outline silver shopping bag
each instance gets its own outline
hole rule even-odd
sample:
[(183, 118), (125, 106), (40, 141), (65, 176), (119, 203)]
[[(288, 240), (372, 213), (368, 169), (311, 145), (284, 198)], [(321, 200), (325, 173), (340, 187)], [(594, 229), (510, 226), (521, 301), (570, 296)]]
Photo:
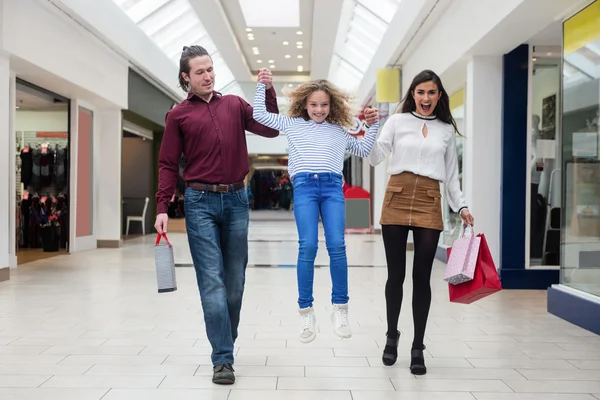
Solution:
[[(173, 249), (165, 233), (157, 235), (156, 243), (154, 247), (155, 261), (156, 272), (158, 288), (158, 293), (171, 292), (177, 290), (176, 276)], [(161, 238), (164, 238), (165, 242), (161, 244)]]

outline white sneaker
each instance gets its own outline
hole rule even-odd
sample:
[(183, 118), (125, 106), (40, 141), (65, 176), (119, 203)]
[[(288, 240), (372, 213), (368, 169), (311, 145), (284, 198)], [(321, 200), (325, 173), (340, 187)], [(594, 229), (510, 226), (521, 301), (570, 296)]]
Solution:
[(331, 318), (334, 328), (334, 333), (338, 336), (342, 338), (349, 338), (353, 335), (349, 325), (348, 314), (348, 304), (333, 304), (333, 312)]
[(299, 310), (301, 318), (302, 326), (302, 331), (300, 335), (300, 342), (304, 343), (308, 343), (312, 341), (316, 338), (316, 318), (313, 307), (308, 307)]

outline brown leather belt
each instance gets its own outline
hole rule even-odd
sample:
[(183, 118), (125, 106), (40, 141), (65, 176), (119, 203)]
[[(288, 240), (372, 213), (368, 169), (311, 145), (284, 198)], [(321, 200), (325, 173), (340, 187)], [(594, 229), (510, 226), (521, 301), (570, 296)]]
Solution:
[(198, 182), (186, 182), (186, 186), (193, 190), (204, 191), (225, 193), (230, 191), (239, 190), (245, 187), (244, 182), (240, 182), (232, 184), (209, 184)]

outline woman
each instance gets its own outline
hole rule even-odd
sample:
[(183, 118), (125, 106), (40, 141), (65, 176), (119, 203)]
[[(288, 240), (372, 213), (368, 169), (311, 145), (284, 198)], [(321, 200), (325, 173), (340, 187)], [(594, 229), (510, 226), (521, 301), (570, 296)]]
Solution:
[(473, 218), (468, 209), (458, 179), (458, 166), (455, 142), (456, 123), (451, 115), (448, 96), (439, 77), (433, 71), (425, 70), (415, 77), (403, 101), (400, 112), (391, 116), (385, 124), (369, 157), (371, 165), (378, 165), (391, 153), (388, 170), (391, 176), (387, 187), (380, 221), (386, 254), (388, 277), (386, 285), (387, 340), (382, 359), (385, 365), (392, 366), (396, 361), (400, 333), (397, 328), (403, 294), (402, 288), (406, 269), (406, 244), (409, 231), (413, 231), (414, 245), (413, 284), (413, 302), (414, 336), (411, 353), (411, 372), (416, 375), (422, 375), (426, 373), (423, 351), (425, 347), (423, 343), (431, 300), (430, 277), (440, 234), (443, 228), (440, 182), (445, 184), (448, 202), (452, 209), (458, 212), (465, 224), (473, 225)]
[(297, 267), (298, 291), (298, 303), (302, 326), (300, 341), (305, 344), (317, 338), (316, 318), (313, 306), (314, 263), (318, 248), (318, 229), (320, 215), (324, 226), (326, 244), (330, 259), (330, 271), (332, 282), (332, 321), (335, 335), (349, 339), (352, 335), (348, 318), (348, 267), (344, 235), (345, 227), (345, 202), (342, 185), (343, 162), (346, 152), (363, 157), (368, 156), (376, 140), (378, 126), (377, 115), (363, 140), (358, 140), (346, 131), (353, 123), (353, 112), (346, 95), (327, 80), (319, 80), (306, 83), (294, 90), (290, 96), (291, 104), (287, 116), (267, 112), (265, 104), (265, 86), (259, 75), (254, 102), (253, 117), (259, 123), (286, 133), (289, 149), (288, 169), (291, 176), (294, 193), (294, 212), (299, 238), (299, 249)]

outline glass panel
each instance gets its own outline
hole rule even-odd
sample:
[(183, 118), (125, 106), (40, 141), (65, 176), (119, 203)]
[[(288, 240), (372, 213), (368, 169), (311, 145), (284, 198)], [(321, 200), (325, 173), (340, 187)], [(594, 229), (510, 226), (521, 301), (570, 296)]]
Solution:
[(130, 17), (136, 24), (161, 7), (168, 3), (168, 0), (143, 0), (138, 2), (133, 6), (126, 10)]
[(559, 124), (558, 103), (561, 96), (560, 83), (560, 59), (538, 58), (533, 62), (532, 81), (532, 91), (531, 118), (532, 130), (529, 144), (531, 157), (528, 162), (530, 181), (529, 251), (530, 255), (529, 266), (559, 266), (559, 219), (555, 218), (560, 214), (561, 205), (560, 196), (560, 149), (557, 143), (557, 128)]
[(393, 17), (397, 9), (399, 1), (393, 0), (356, 0), (365, 7), (368, 7), (368, 9), (380, 18), (389, 23)]
[[(561, 228), (560, 262), (561, 266), (561, 283), (594, 295), (600, 296), (600, 135), (598, 123), (600, 107), (600, 69), (596, 49), (600, 47), (600, 25), (596, 24), (600, 16), (600, 2), (595, 2), (564, 23), (564, 40), (563, 47), (565, 51), (562, 122), (562, 156), (563, 160), (562, 185), (564, 203)], [(579, 69), (579, 72), (573, 73), (573, 68)]]
[(370, 30), (374, 32), (384, 32), (387, 28), (387, 23), (379, 18), (368, 9), (359, 4), (358, 3), (354, 9), (354, 14), (352, 19), (357, 18), (360, 22), (365, 24), (364, 26)]
[(232, 73), (225, 63), (221, 56), (219, 51), (212, 56), (215, 74), (215, 90), (219, 91), (234, 81), (234, 77)]
[(351, 94), (353, 94), (358, 88), (362, 79), (363, 75), (353, 67), (338, 56), (334, 54), (334, 60), (332, 64), (331, 75), (332, 82), (343, 90)]
[(216, 75), (216, 83), (215, 90), (227, 89), (238, 93), (242, 90), (236, 88), (235, 78), (223, 59), (189, 2), (189, 0), (113, 0), (164, 53), (174, 64), (178, 65), (183, 46), (198, 44), (204, 47), (212, 57)]

